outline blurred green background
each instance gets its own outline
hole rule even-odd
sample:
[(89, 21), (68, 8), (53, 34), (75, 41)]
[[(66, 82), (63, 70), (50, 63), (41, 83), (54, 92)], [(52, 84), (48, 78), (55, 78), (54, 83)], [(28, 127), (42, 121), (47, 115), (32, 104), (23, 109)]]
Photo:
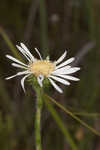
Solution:
[[(77, 115), (88, 124), (100, 132), (100, 71), (100, 0), (44, 0), (0, 0), (0, 150), (31, 150), (35, 149), (34, 134), (34, 117), (35, 109), (36, 97), (35, 93), (30, 85), (25, 81), (26, 93), (25, 95), (20, 85), (20, 77), (7, 81), (6, 82), (4, 78), (16, 73), (18, 70), (10, 66), (10, 61), (4, 57), (7, 53), (13, 55), (11, 50), (12, 46), (8, 41), (7, 36), (13, 45), (19, 44), (19, 42), (23, 42), (29, 48), (33, 55), (37, 57), (37, 55), (34, 50), (34, 46), (40, 49), (40, 51), (44, 57), (49, 54), (52, 61), (59, 58), (66, 48), (68, 50), (68, 54), (67, 58), (74, 56), (76, 56), (76, 61), (72, 64), (75, 66), (80, 66), (82, 70), (75, 75), (80, 78), (80, 82), (73, 82), (70, 87), (67, 87), (60, 85), (64, 90), (64, 94), (58, 94), (55, 90), (51, 89), (49, 94), (65, 107), (69, 108), (73, 112)], [(90, 131), (68, 115), (64, 113), (61, 109), (54, 105), (55, 108), (64, 122), (65, 127), (67, 127), (79, 150), (100, 150), (100, 138), (96, 135)], [(70, 146), (56, 124), (45, 105), (43, 108), (42, 115), (41, 130), (43, 150), (71, 150)]]

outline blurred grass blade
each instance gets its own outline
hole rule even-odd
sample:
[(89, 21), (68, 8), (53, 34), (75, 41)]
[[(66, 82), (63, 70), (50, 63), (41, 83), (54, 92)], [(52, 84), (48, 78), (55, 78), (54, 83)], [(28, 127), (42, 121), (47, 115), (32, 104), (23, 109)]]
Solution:
[(0, 77), (0, 100), (3, 105), (3, 108), (4, 106), (5, 110), (10, 111), (10, 104), (9, 106), (11, 99), (10, 101), (10, 97), (7, 90), (6, 89), (4, 82)]
[(60, 130), (61, 130), (65, 137), (70, 146), (71, 146), (72, 150), (78, 150), (78, 149), (71, 136), (67, 129), (60, 118), (56, 111), (53, 107), (51, 103), (50, 105), (50, 101), (49, 103), (47, 96), (46, 97), (45, 99), (45, 94), (43, 99), (46, 105), (52, 116), (56, 122)]
[(46, 5), (45, 0), (41, 0), (43, 1), (40, 0), (40, 22), (41, 34), (41, 43), (43, 51), (43, 56), (45, 57), (49, 54), (48, 43), (48, 31), (47, 18)]
[(100, 117), (100, 113), (93, 113), (81, 112), (73, 112), (73, 114), (80, 116), (82, 116), (94, 118)]
[(16, 48), (11, 41), (3, 29), (3, 28), (0, 27), (0, 33), (6, 43), (10, 49), (13, 55), (17, 58), (22, 61), (22, 59), (18, 52)]
[(59, 103), (57, 102), (52, 98), (46, 94), (45, 93), (45, 97), (54, 103), (67, 114), (69, 115), (83, 125), (83, 126), (87, 128), (92, 132), (97, 135), (100, 136), (100, 133), (86, 123), (78, 117), (75, 115), (73, 114), (75, 113), (73, 113)]
[(75, 108), (68, 106), (68, 109), (72, 112), (73, 112), (74, 115), (86, 117), (90, 117), (94, 119), (100, 117), (100, 113), (94, 112), (87, 112), (81, 111), (77, 111), (76, 108)]
[[(10, 102), (10, 98), (5, 87), (4, 82), (0, 77), (0, 94), (1, 96), (4, 100), (9, 100)], [(6, 94), (5, 95), (5, 93), (6, 93)], [(7, 102), (8, 101), (6, 101), (6, 102)]]

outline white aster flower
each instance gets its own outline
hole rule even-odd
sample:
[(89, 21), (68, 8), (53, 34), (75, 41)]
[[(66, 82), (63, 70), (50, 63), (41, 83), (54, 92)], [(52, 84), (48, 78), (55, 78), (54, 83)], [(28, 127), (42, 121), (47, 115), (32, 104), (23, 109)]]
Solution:
[(25, 91), (24, 84), (25, 79), (31, 75), (34, 75), (37, 79), (38, 82), (41, 88), (43, 86), (42, 81), (45, 79), (43, 78), (48, 78), (48, 79), (52, 85), (57, 91), (61, 93), (63, 92), (61, 88), (54, 82), (54, 80), (59, 82), (65, 85), (70, 85), (70, 82), (68, 80), (78, 81), (79, 79), (70, 75), (71, 74), (81, 69), (78, 67), (71, 67), (69, 64), (73, 62), (75, 58), (73, 57), (63, 62), (62, 62), (66, 56), (67, 55), (67, 51), (65, 51), (63, 55), (56, 61), (53, 62), (49, 60), (49, 57), (47, 57), (44, 61), (43, 59), (37, 48), (35, 48), (35, 49), (38, 54), (40, 58), (41, 59), (36, 59), (30, 52), (26, 46), (22, 43), (20, 43), (20, 46), (16, 45), (16, 46), (21, 53), (25, 56), (28, 61), (28, 64), (26, 64), (13, 57), (9, 55), (6, 55), (6, 57), (15, 62), (11, 64), (13, 65), (12, 66), (23, 69), (23, 71), (19, 72), (16, 74), (10, 77), (7, 77), (6, 80), (10, 79), (14, 77), (24, 75), (24, 76), (21, 80), (21, 85), (24, 91)]

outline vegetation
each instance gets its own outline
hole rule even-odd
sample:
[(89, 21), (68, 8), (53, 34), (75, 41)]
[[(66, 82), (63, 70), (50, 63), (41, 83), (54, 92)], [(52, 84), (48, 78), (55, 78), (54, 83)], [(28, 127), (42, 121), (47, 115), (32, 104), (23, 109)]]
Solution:
[(72, 56), (76, 56), (76, 61), (72, 65), (81, 67), (81, 71), (76, 74), (76, 75), (81, 81), (72, 83), (71, 86), (66, 87), (61, 86), (64, 90), (64, 94), (60, 94), (54, 91), (52, 87), (44, 89), (45, 93), (46, 94), (42, 95), (43, 101), (41, 116), (41, 141), (43, 150), (100, 150), (100, 112), (100, 101), (99, 103), (100, 95), (100, 68), (99, 70), (100, 62), (100, 21), (99, 17), (100, 11), (100, 2), (96, 0), (61, 0), (49, 1), (43, 0), (0, 0), (0, 47), (1, 51), (0, 56), (0, 123), (0, 148), (3, 150), (32, 150), (36, 148), (35, 141), (35, 129), (36, 97), (35, 91), (29, 83), (30, 82), (25, 82), (26, 91), (25, 95), (20, 85), (20, 77), (5, 82), (5, 77), (16, 73), (16, 69), (13, 68), (5, 57), (6, 54), (10, 54), (19, 58), (19, 59), (23, 59), (16, 50), (15, 45), (21, 42), (28, 46), (33, 55), (37, 57), (33, 47), (38, 47), (45, 58), (48, 54), (52, 60), (56, 60), (67, 48), (68, 52), (68, 59)]

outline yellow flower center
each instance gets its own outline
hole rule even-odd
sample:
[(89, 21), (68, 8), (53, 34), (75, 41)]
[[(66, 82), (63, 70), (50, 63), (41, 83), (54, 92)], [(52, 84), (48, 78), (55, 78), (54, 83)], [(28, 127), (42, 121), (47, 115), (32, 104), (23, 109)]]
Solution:
[(29, 65), (29, 69), (36, 77), (40, 75), (40, 74), (46, 77), (48, 77), (48, 75), (49, 75), (54, 71), (55, 67), (55, 63), (53, 63), (48, 60), (37, 60), (37, 61)]

